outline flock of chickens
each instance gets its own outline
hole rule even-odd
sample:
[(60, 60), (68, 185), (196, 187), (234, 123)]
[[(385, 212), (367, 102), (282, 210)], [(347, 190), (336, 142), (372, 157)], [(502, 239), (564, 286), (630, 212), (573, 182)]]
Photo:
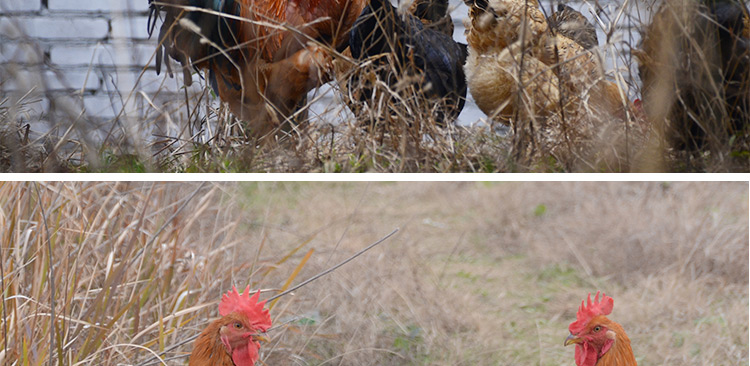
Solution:
[[(343, 86), (340, 90), (356, 115), (362, 105), (377, 105), (378, 91), (384, 87), (403, 101), (416, 92), (433, 109), (436, 122), (443, 125), (454, 121), (464, 106), (468, 88), (480, 109), (495, 121), (509, 125), (523, 149), (536, 149), (541, 145), (548, 151), (597, 136), (605, 123), (642, 127), (646, 120), (662, 117), (673, 120), (672, 124), (695, 135), (706, 129), (690, 110), (701, 104), (680, 98), (691, 89), (676, 77), (667, 87), (682, 88), (673, 109), (663, 113), (660, 99), (648, 94), (663, 83), (656, 68), (666, 35), (660, 25), (669, 21), (670, 11), (658, 11), (637, 57), (641, 67), (644, 99), (654, 104), (629, 101), (620, 85), (607, 79), (599, 54), (596, 30), (580, 13), (561, 3), (555, 13), (546, 18), (537, 0), (464, 0), (470, 9), (467, 25), (467, 45), (453, 41), (453, 23), (448, 11), (448, 0), (414, 0), (401, 10), (386, 0), (149, 0), (152, 12), (149, 31), (154, 32), (157, 18), (164, 14), (156, 60), (157, 73), (164, 62), (171, 76), (169, 57), (180, 63), (186, 84), (191, 84), (193, 70), (202, 70), (210, 86), (236, 117), (246, 122), (255, 137), (263, 139), (293, 128), (306, 120), (307, 92), (335, 78)], [(733, 133), (743, 128), (750, 113), (750, 25), (746, 6), (738, 0), (664, 0), (693, 4), (717, 30), (710, 36), (720, 58), (706, 67), (724, 70), (715, 79), (722, 90), (713, 90)], [(685, 63), (674, 56), (669, 67)], [(687, 65), (683, 71), (692, 72), (696, 67)], [(366, 67), (377, 71), (365, 73)]]
[[(219, 308), (220, 318), (214, 321), (202, 331), (195, 342), (189, 361), (189, 366), (253, 366), (259, 359), (260, 342), (268, 341), (264, 334), (271, 328), (271, 319), (268, 310), (264, 309), (265, 301), (258, 302), (260, 293), (256, 292), (251, 298), (249, 286), (241, 293), (235, 288), (223, 295)], [(629, 339), (621, 325), (607, 318), (613, 309), (613, 299), (603, 294), (600, 300), (598, 291), (592, 303), (590, 293), (585, 303), (581, 303), (574, 322), (569, 325), (570, 335), (564, 340), (564, 345), (575, 344), (575, 361), (577, 366), (638, 366)]]

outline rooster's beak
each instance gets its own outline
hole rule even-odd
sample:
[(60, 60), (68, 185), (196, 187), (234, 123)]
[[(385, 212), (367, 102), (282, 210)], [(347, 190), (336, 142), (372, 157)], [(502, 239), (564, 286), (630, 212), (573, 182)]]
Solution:
[(254, 334), (256, 335), (252, 335), (251, 338), (253, 341), (262, 342), (263, 342), (267, 343), (271, 341), (266, 337), (264, 335), (258, 334)]
[(582, 339), (572, 334), (571, 334), (565, 339), (564, 346), (566, 346), (570, 344), (577, 344), (582, 343)]

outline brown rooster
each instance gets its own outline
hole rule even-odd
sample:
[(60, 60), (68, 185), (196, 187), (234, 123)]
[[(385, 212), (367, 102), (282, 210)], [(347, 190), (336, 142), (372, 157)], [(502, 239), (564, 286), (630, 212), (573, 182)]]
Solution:
[(156, 59), (157, 74), (165, 57), (163, 51), (182, 65), (185, 83), (192, 84), (191, 73), (193, 69), (204, 70), (212, 88), (238, 118), (247, 122), (252, 134), (257, 137), (271, 135), (280, 127), (289, 128), (288, 122), (301, 120), (296, 113), (306, 100), (307, 92), (326, 81), (331, 67), (330, 47), (340, 51), (347, 47), (350, 27), (365, 6), (365, 0), (149, 0), (153, 22), (149, 22), (149, 32), (153, 32), (157, 16), (162, 12), (166, 14), (159, 33), (159, 46)]
[(577, 313), (577, 320), (569, 325), (570, 334), (566, 339), (563, 345), (575, 344), (575, 361), (577, 366), (637, 366), (628, 337), (620, 324), (610, 320), (606, 316), (612, 312), (613, 306), (613, 299), (603, 294), (600, 301), (598, 291), (592, 304), (589, 293), (586, 303), (582, 302)]
[(271, 327), (271, 319), (268, 310), (264, 309), (265, 301), (258, 302), (260, 290), (251, 297), (249, 285), (243, 293), (239, 293), (235, 287), (224, 295), (219, 306), (219, 312), (222, 317), (216, 320), (203, 330), (196, 341), (189, 360), (189, 366), (252, 366), (259, 358), (260, 342), (266, 339), (261, 335)]
[[(536, 1), (512, 0), (468, 0), (470, 22), (466, 25), (469, 49), (467, 62), (464, 68), (471, 93), (480, 109), (489, 116), (507, 124), (514, 113), (521, 112), (525, 115), (551, 115), (559, 102), (560, 95), (558, 78), (540, 59), (529, 54), (532, 45), (537, 44), (549, 33), (549, 27)], [(518, 103), (515, 96), (519, 94), (524, 103)]]

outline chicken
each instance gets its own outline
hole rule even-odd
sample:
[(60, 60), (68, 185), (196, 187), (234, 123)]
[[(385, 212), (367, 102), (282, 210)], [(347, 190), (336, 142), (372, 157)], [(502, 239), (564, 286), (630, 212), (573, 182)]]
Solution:
[[(597, 93), (587, 92), (590, 88), (597, 92), (600, 88), (598, 83), (603, 80), (601, 64), (596, 56), (586, 49), (595, 45), (596, 39), (587, 25), (582, 35), (571, 25), (570, 18), (582, 19), (584, 17), (567, 6), (553, 16), (550, 22), (545, 18), (536, 1), (516, 0), (466, 0), (470, 9), (467, 39), (469, 43), (469, 58), (465, 67), (470, 89), (480, 108), (490, 116), (499, 116), (501, 122), (506, 123), (518, 112), (523, 112), (521, 118), (546, 117), (559, 112), (559, 106), (576, 107), (583, 98)], [(529, 65), (535, 70), (528, 75), (541, 80), (518, 80), (518, 70)], [(533, 103), (519, 105), (513, 96), (523, 93)], [(515, 83), (507, 83), (507, 79), (514, 79)], [(565, 35), (573, 35), (573, 40)], [(502, 52), (510, 47), (510, 52)], [(560, 89), (556, 93), (549, 90)], [(583, 44), (576, 43), (578, 38)]]
[(372, 67), (354, 73), (348, 81), (348, 88), (354, 104), (367, 102), (376, 100), (376, 78), (384, 83), (404, 100), (427, 101), (427, 107), (435, 110), (438, 123), (444, 124), (455, 120), (464, 107), (467, 88), (463, 67), (467, 53), (466, 46), (456, 43), (452, 38), (452, 23), (447, 12), (448, 7), (447, 0), (423, 0), (411, 9), (421, 15), (421, 19), (411, 14), (402, 14), (391, 4), (390, 0), (371, 0), (369, 4), (362, 12), (351, 30), (350, 37), (350, 46), (352, 57), (362, 63), (367, 61)]
[[(149, 22), (149, 33), (153, 32), (157, 15), (164, 11), (166, 15), (159, 33), (159, 44), (156, 57), (156, 69), (158, 74), (167, 55), (181, 63), (186, 85), (192, 85), (191, 69), (205, 70), (210, 84), (222, 101), (228, 104), (233, 114), (246, 122), (255, 137), (271, 135), (280, 128), (289, 129), (294, 115), (305, 102), (307, 92), (328, 80), (331, 64), (331, 48), (340, 51), (347, 47), (350, 28), (364, 7), (367, 0), (162, 0), (149, 0), (153, 22)], [(168, 61), (167, 70), (171, 72)]]
[(452, 38), (454, 31), (454, 26), (453, 21), (448, 11), (448, 0), (414, 0), (409, 7), (409, 13), (420, 19), (426, 28), (432, 28), (447, 35)]
[(592, 304), (589, 293), (585, 306), (583, 300), (577, 314), (577, 319), (568, 326), (570, 334), (566, 339), (563, 345), (575, 344), (575, 361), (577, 366), (637, 366), (629, 339), (621, 325), (607, 318), (613, 308), (613, 299), (603, 294), (600, 301), (598, 291)]
[(583, 21), (583, 15), (568, 7), (563, 7), (548, 20), (541, 11), (537, 0), (464, 0), (469, 8), (469, 18), (466, 24), (469, 53), (465, 69), (469, 89), (479, 108), (493, 120), (511, 127), (514, 154), (523, 163), (551, 156), (567, 166), (583, 155), (583, 150), (595, 151), (592, 143), (613, 145), (604, 141), (611, 138), (601, 133), (622, 135), (627, 124), (614, 124), (626, 120), (632, 106), (618, 86), (604, 78), (604, 70), (595, 48), (596, 44), (595, 30), (591, 24)]
[[(479, 108), (493, 119), (497, 117), (501, 122), (506, 122), (517, 112), (525, 112), (529, 114), (540, 114), (551, 115), (558, 108), (560, 101), (559, 80), (552, 70), (537, 58), (524, 56), (523, 46), (519, 43), (514, 43), (502, 49), (499, 53), (479, 56), (475, 53), (473, 48), (469, 50), (469, 56), (466, 66), (466, 72), (472, 95)], [(524, 108), (518, 110), (519, 103)], [(518, 103), (517, 96), (522, 102)]]
[(598, 46), (598, 39), (595, 27), (588, 20), (588, 19), (579, 12), (568, 6), (563, 4), (558, 4), (558, 10), (548, 18), (549, 27), (558, 33), (574, 41), (580, 45), (585, 49), (590, 49)]
[(239, 293), (235, 287), (223, 295), (219, 307), (219, 312), (222, 317), (214, 321), (202, 331), (195, 342), (189, 361), (189, 366), (253, 366), (259, 358), (260, 341), (266, 341), (262, 334), (272, 326), (269, 310), (264, 309), (265, 301), (258, 302), (260, 290), (251, 297), (249, 285), (243, 293)]
[(743, 139), (747, 136), (750, 117), (750, 18), (746, 5), (738, 0), (667, 0), (659, 8), (644, 31), (639, 49), (632, 51), (638, 60), (640, 76), (643, 83), (642, 93), (644, 110), (649, 119), (664, 126), (665, 136), (672, 147), (690, 152), (701, 151), (705, 148), (715, 151), (725, 151), (732, 136)]

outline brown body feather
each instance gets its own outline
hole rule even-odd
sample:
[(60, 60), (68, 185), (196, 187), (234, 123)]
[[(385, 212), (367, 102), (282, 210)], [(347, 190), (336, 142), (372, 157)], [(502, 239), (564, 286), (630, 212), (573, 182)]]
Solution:
[[(247, 122), (252, 134), (257, 137), (270, 136), (281, 127), (291, 121), (300, 104), (305, 101), (307, 92), (327, 80), (333, 51), (345, 48), (348, 42), (348, 31), (364, 7), (367, 0), (244, 0), (226, 1), (222, 12), (228, 16), (217, 16), (215, 11), (185, 11), (185, 7), (196, 1), (186, 0), (161, 0), (169, 5), (152, 4), (152, 11), (165, 11), (166, 15), (159, 39), (168, 55), (182, 64), (186, 84), (191, 85), (190, 70), (194, 68), (206, 71), (221, 100), (229, 105), (231, 111), (239, 118)], [(162, 63), (160, 50), (157, 56), (157, 71)]]

